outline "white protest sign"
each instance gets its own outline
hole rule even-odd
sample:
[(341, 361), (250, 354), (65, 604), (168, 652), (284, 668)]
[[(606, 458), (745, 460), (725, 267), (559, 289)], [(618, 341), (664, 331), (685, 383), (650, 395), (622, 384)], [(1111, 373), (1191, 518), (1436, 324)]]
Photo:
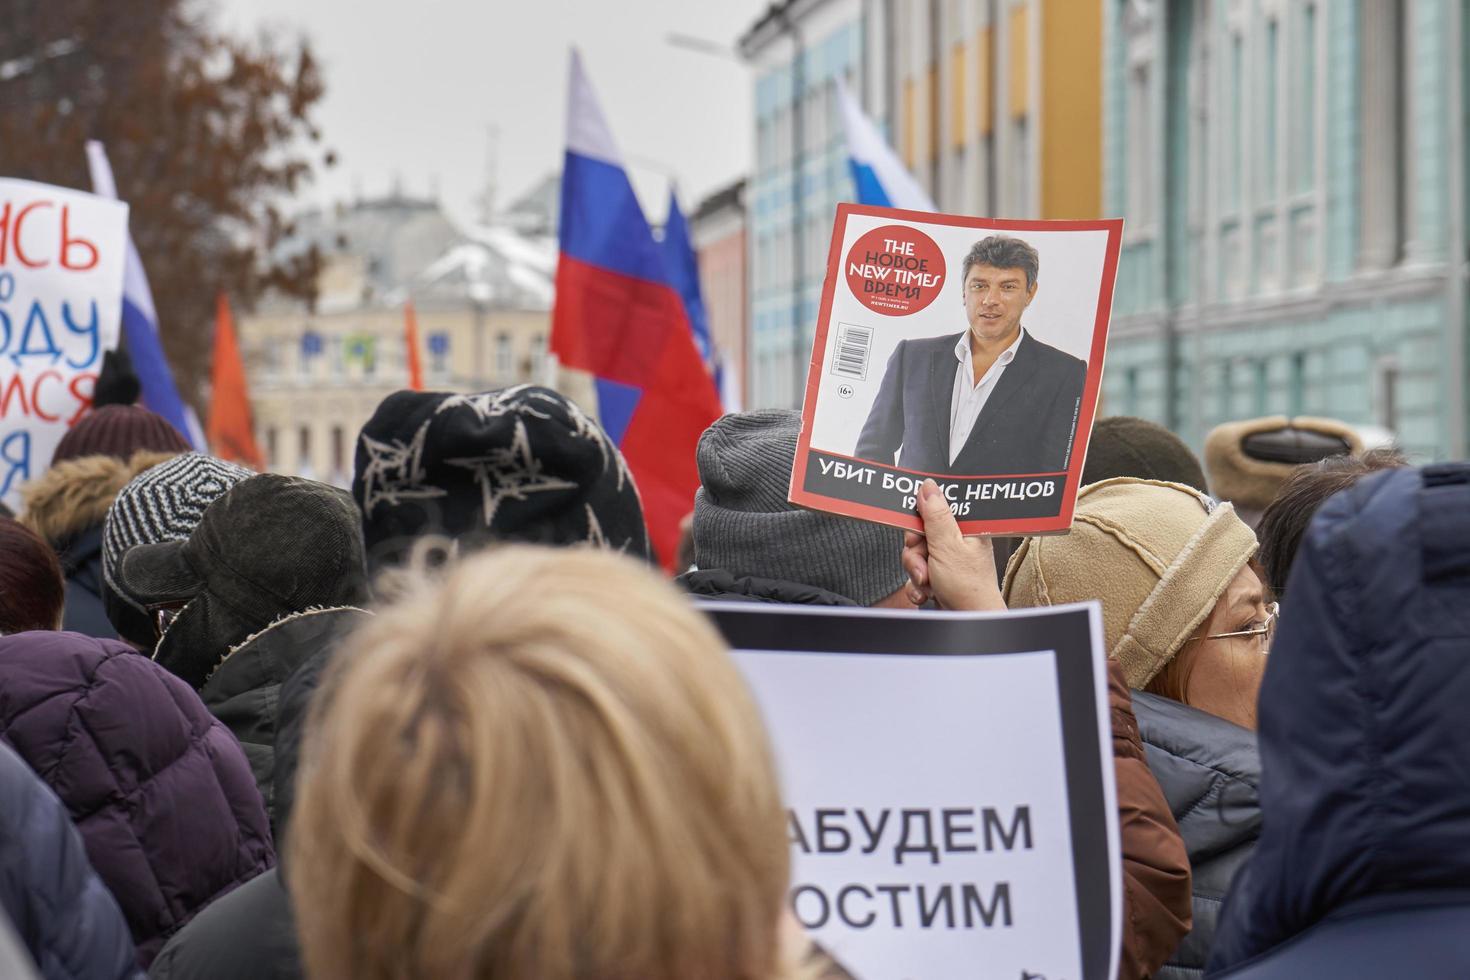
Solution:
[(1121, 864), (1105, 662), (1097, 604), (998, 614), (912, 613), (710, 602), (704, 606), (725, 634), (764, 714), (782, 774), (792, 849), (792, 909), (809, 934), (857, 980), (1108, 980), (1115, 975), (1121, 931)]
[(0, 178), (0, 499), (15, 508), (21, 486), (47, 469), (56, 443), (90, 404), (103, 353), (116, 346), (120, 321), (128, 213), (127, 205), (78, 191), (16, 179)]

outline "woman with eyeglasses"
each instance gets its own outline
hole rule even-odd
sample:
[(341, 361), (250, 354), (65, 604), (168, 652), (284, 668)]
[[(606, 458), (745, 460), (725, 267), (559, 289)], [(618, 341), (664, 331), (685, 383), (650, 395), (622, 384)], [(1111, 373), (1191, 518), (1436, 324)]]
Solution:
[(1192, 928), (1155, 978), (1198, 977), (1208, 958), (1220, 901), (1259, 836), (1258, 759), (1255, 734), (1256, 702), (1277, 617), (1251, 564), (1257, 539), (1231, 508), (1185, 485), (1117, 477), (1082, 488), (1069, 534), (1025, 539), (1008, 563), (1002, 594), (995, 594), (990, 545), (983, 539), (962, 539), (945, 524), (946, 512), (924, 510), (927, 538), (909, 537), (904, 558), (916, 590), (949, 608), (1032, 607), (1095, 600), (1101, 602), (1105, 647), (1126, 678), (1151, 772), (1162, 788), (1188, 852), (1193, 881)]

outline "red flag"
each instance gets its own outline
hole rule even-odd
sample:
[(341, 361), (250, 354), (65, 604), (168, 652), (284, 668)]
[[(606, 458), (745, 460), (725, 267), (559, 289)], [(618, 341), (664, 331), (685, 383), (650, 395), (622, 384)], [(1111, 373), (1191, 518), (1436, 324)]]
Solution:
[(247, 383), (227, 297), (221, 292), (218, 297), (211, 378), (212, 394), (207, 430), (207, 437), (214, 454), (220, 458), (238, 462), (257, 470), (263, 469), (263, 462), (255, 439)]
[(414, 308), (411, 299), (405, 303), (405, 338), (409, 379), (409, 389), (416, 391), (423, 391), (423, 379), (419, 348), (418, 330)]

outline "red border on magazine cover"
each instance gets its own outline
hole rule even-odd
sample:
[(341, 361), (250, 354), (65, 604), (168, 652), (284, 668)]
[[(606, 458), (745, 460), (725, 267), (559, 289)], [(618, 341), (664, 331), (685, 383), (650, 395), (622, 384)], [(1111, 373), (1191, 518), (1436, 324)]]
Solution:
[[(799, 485), (808, 465), (812, 427), (836, 286), (847, 281), (841, 274), (841, 250), (849, 215), (884, 217), (925, 224), (960, 226), (999, 231), (1108, 231), (1108, 238), (1086, 377), (1059, 513), (1054, 517), (977, 520), (957, 519), (963, 534), (1059, 534), (1069, 530), (1098, 402), (1124, 219), (1036, 220), (977, 218), (845, 203), (838, 204), (802, 409), (802, 425), (790, 482), (789, 501), (824, 511), (919, 531), (924, 530), (920, 517), (805, 490)], [(857, 460), (939, 480), (965, 477), (961, 474), (930, 474), (869, 460)], [(1008, 476), (1031, 477), (1057, 476), (1053, 473), (1027, 473)], [(844, 455), (821, 449), (824, 456)], [(986, 473), (985, 479), (1007, 478)]]

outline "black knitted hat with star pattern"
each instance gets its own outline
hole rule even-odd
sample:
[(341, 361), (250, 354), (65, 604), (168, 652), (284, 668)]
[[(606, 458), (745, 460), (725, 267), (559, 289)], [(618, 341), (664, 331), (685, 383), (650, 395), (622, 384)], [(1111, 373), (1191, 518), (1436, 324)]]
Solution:
[(474, 395), (401, 391), (386, 398), (363, 428), (357, 442), (352, 493), (361, 512), (370, 569), (400, 565), (417, 539), (432, 534), (454, 540), (461, 554), (497, 540), (554, 545), (595, 544), (649, 559), (651, 552), (639, 493), (622, 455), (599, 425), (561, 394), (546, 388), (522, 385)]

